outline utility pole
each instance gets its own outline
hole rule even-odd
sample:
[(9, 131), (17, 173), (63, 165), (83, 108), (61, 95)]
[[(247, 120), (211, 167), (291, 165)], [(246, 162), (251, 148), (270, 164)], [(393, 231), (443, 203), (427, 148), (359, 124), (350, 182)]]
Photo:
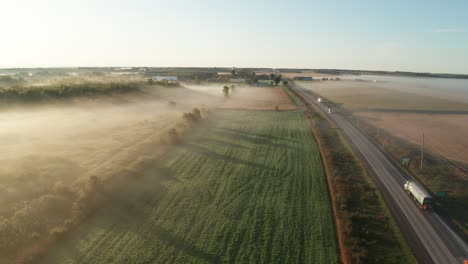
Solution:
[(424, 132), (422, 135), (421, 153), (421, 160), (420, 169), (424, 168), (423, 167), (424, 153)]

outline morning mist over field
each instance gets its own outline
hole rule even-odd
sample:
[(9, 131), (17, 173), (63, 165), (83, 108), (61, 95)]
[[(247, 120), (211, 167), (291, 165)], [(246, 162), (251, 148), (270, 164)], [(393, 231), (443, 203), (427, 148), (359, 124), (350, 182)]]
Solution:
[(468, 264), (468, 4), (463, 1), (303, 1), (217, 1), (79, 0), (9, 0), (1, 2), (0, 88), (0, 264), (147, 263), (399, 263)]

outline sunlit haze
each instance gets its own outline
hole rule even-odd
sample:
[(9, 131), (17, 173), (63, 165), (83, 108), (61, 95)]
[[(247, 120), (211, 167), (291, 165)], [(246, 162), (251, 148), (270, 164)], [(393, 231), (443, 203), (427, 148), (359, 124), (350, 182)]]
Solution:
[(136, 66), (267, 67), (362, 69), (454, 73), (468, 73), (468, 3), (464, 1), (241, 1), (170, 1), (120, 0), (108, 1), (2, 0), (0, 22), (2, 34), (0, 45), (0, 67), (63, 67), (86, 66)]

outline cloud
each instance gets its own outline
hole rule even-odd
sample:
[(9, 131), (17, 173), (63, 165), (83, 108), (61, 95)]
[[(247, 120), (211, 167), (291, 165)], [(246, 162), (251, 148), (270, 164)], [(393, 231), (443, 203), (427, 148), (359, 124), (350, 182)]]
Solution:
[(438, 28), (440, 29), (436, 29), (432, 32), (437, 33), (467, 33), (468, 31), (463, 29), (453, 28)]

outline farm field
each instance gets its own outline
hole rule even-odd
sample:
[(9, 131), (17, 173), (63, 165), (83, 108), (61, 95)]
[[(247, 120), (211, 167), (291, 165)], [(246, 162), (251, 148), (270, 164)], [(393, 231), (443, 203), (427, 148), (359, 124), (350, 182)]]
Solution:
[(272, 110), (275, 106), (279, 106), (279, 110), (293, 110), (297, 108), (290, 99), (283, 89), (275, 87), (274, 88), (254, 87), (249, 88), (236, 88), (230, 99), (223, 104), (222, 108), (231, 109), (261, 110)]
[[(439, 98), (430, 88), (425, 95), (402, 92), (399, 87), (389, 88), (391, 83), (385, 83), (386, 88), (371, 82), (339, 81), (330, 82), (300, 82), (301, 85), (333, 101), (339, 110), (352, 115), (353, 119), (375, 140), (389, 153), (397, 160), (404, 158), (410, 158), (408, 168), (412, 174), (424, 184), (434, 196), (439, 192), (447, 193), (447, 198), (436, 198), (437, 211), (445, 217), (465, 240), (468, 239), (468, 201), (467, 197), (468, 183), (468, 161), (466, 147), (468, 143), (466, 136), (468, 129), (468, 104), (463, 101)], [(426, 154), (423, 169), (420, 169), (420, 148), (422, 133), (424, 133)], [(378, 131), (380, 127), (380, 137)]]
[(385, 130), (395, 136), (408, 141), (416, 145), (420, 145), (422, 133), (424, 132), (425, 138), (425, 145), (427, 149), (437, 154), (459, 162), (468, 163), (468, 140), (465, 139), (468, 134), (468, 115), (434, 114), (430, 115), (426, 114), (414, 114), (410, 113), (404, 114), (367, 112), (359, 112), (355, 115), (372, 124)]
[[(235, 89), (232, 93), (230, 90), (230, 96), (229, 100), (226, 100), (218, 106), (223, 109), (257, 110), (273, 110), (275, 106), (278, 106), (279, 110), (295, 110), (296, 106), (290, 99), (281, 87), (266, 87), (244, 86), (235, 85)], [(196, 91), (201, 92), (222, 98), (223, 96), (222, 89), (223, 85), (189, 85), (188, 88)]]
[[(182, 112), (204, 105), (209, 106), (216, 101), (205, 95), (200, 96), (195, 92), (182, 88), (172, 89), (153, 86), (150, 90), (124, 94), (58, 100), (45, 103), (12, 106), (0, 109), (0, 143), (2, 147), (0, 158), (0, 263), (12, 263), (11, 259), (24, 253), (25, 249), (47, 238), (52, 231), (77, 215), (72, 206), (79, 201), (87, 181), (92, 177), (97, 177), (99, 181), (106, 182), (123, 175), (138, 172), (142, 163), (154, 159), (164, 153), (166, 148), (163, 142), (169, 130), (182, 122)], [(191, 97), (170, 107), (167, 102), (180, 98), (181, 94)]]
[[(66, 105), (37, 106), (19, 109), (5, 109), (0, 112), (0, 143), (2, 147), (2, 154), (0, 158), (0, 199), (1, 203), (0, 216), (9, 208), (5, 204), (16, 207), (16, 203), (31, 199), (52, 188), (55, 182), (61, 181), (68, 185), (78, 178), (87, 175), (108, 175), (120, 170), (134, 159), (136, 153), (145, 154), (141, 150), (145, 144), (157, 143), (159, 136), (179, 122), (183, 111), (197, 105), (196, 100), (174, 107), (168, 107), (168, 100), (178, 96), (177, 92), (167, 91), (162, 95), (160, 90), (158, 94), (133, 97), (127, 95), (109, 98), (79, 102), (70, 102)], [(199, 100), (198, 104), (209, 102), (209, 100)], [(197, 97), (191, 92), (191, 98)]]
[(326, 81), (296, 82), (303, 87), (311, 90), (351, 111), (365, 111), (406, 113), (450, 114), (468, 114), (468, 103), (460, 102), (434, 97), (429, 94), (425, 95), (400, 91), (395, 89), (385, 88), (371, 82), (365, 82), (347, 81), (344, 80), (340, 81)]
[(428, 150), (447, 159), (468, 164), (468, 141), (465, 136), (468, 132), (468, 104), (429, 96), (423, 96), (380, 87), (368, 82), (361, 82), (335, 81), (333, 82), (319, 82), (311, 83), (301, 82), (302, 85), (318, 93), (349, 111), (353, 112), (354, 116), (377, 127), (386, 131), (392, 135), (410, 143), (417, 145), (421, 144), (421, 137), (424, 132)]
[(197, 131), (128, 186), (128, 191), (113, 198), (113, 203), (95, 214), (64, 238), (40, 263), (217, 263), (221, 262), (252, 263), (338, 263), (338, 256), (327, 184), (317, 145), (302, 114), (297, 112), (249, 111), (222, 110), (213, 114)]

